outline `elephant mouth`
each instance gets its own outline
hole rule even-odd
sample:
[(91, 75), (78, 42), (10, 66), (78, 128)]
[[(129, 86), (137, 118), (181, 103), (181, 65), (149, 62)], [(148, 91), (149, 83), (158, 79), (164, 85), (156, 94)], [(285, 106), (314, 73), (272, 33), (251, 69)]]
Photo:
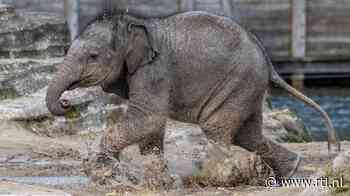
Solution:
[(81, 82), (77, 81), (74, 82), (66, 89), (70, 91), (75, 89), (79, 87), (79, 83)]

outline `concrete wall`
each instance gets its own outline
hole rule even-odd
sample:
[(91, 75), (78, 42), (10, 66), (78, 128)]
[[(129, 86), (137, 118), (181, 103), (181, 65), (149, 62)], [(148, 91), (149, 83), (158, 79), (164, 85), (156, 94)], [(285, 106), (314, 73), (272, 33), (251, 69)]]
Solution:
[[(201, 10), (205, 10), (213, 12), (217, 14), (233, 15), (231, 11), (232, 7), (231, 5), (232, 0), (196, 0), (192, 1), (188, 0), (80, 0), (81, 7), (80, 9), (82, 25), (83, 25), (98, 13), (102, 11), (106, 8), (111, 9), (109, 8), (127, 9), (131, 12), (136, 12), (147, 17), (151, 17), (162, 16), (168, 15), (187, 10), (193, 10), (191, 9)], [(40, 11), (55, 12), (64, 15), (64, 0), (1, 0), (5, 3), (13, 4), (17, 9), (23, 9), (33, 11)]]
[(2, 3), (5, 3), (14, 5), (16, 8), (17, 9), (23, 9), (31, 11), (42, 11), (59, 13), (63, 15), (64, 13), (64, 9), (63, 0), (2, 0)]
[[(105, 8), (112, 8), (127, 9), (131, 12), (135, 12), (145, 16), (162, 16), (188, 10), (204, 10), (220, 14), (224, 14), (236, 19), (244, 26), (248, 29), (257, 34), (272, 57), (274, 61), (293, 61), (295, 60), (308, 62), (311, 61), (335, 61), (340, 59), (350, 61), (350, 26), (348, 22), (350, 19), (350, 1), (318, 0), (299, 0), (295, 1), (287, 0), (80, 0), (81, 4), (80, 13), (81, 26), (84, 26), (84, 24)], [(58, 12), (64, 15), (64, 0), (1, 0), (13, 4), (19, 9), (23, 9), (41, 11)], [(296, 55), (294, 51), (302, 51), (301, 55)]]

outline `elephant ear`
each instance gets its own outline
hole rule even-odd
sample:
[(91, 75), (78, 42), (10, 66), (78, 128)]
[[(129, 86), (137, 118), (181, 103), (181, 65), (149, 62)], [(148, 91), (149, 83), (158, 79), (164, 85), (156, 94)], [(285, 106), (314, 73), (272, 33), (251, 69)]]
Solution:
[(131, 74), (135, 73), (138, 68), (148, 64), (152, 63), (157, 56), (158, 52), (155, 47), (154, 40), (151, 36), (147, 28), (144, 24), (129, 23), (127, 27), (130, 38), (128, 46), (128, 50), (127, 54), (126, 63), (128, 69), (128, 73)]
[(129, 89), (128, 84), (125, 77), (122, 77), (107, 86), (103, 86), (103, 91), (107, 92), (108, 93), (112, 93), (117, 95), (124, 99), (128, 99)]

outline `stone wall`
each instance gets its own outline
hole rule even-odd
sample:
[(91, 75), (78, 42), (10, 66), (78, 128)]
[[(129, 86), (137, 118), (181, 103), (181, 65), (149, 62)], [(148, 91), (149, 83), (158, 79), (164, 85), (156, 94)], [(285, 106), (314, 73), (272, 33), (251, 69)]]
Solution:
[(58, 13), (63, 15), (64, 13), (64, 9), (63, 0), (2, 0), (0, 2), (13, 5), (17, 8), (15, 9), (24, 9), (28, 11), (38, 11), (53, 12)]
[(18, 10), (14, 10), (8, 6), (4, 6), (0, 4), (0, 17), (0, 100), (10, 99), (31, 94), (45, 87), (55, 69), (54, 65), (58, 64), (62, 59), (69, 44), (69, 33), (63, 17), (55, 13), (51, 13), (23, 12)]
[[(104, 9), (107, 8), (128, 9), (131, 12), (137, 12), (137, 13), (148, 17), (152, 17), (168, 15), (187, 10), (204, 10), (213, 12), (217, 14), (234, 15), (232, 11), (232, 0), (215, 0), (211, 1), (205, 0), (194, 0), (192, 1), (186, 0), (120, 0), (80, 0), (80, 4), (81, 6), (80, 11), (81, 15), (80, 17), (82, 26), (93, 17)], [(64, 0), (2, 0), (2, 2), (14, 5), (18, 9), (22, 9), (34, 11), (54, 12), (64, 16)]]
[[(295, 60), (308, 62), (313, 61), (350, 61), (349, 38), (350, 26), (347, 21), (350, 19), (350, 1), (316, 0), (312, 0), (308, 1), (304, 0), (297, 1), (283, 0), (176, 0), (80, 0), (81, 4), (81, 26), (84, 26), (84, 24), (105, 8), (112, 8), (127, 9), (131, 12), (135, 12), (145, 16), (162, 16), (188, 10), (203, 10), (213, 12), (217, 14), (224, 14), (234, 18), (247, 28), (257, 35), (261, 40), (274, 61), (288, 62)], [(2, 0), (3, 2), (14, 4), (16, 8), (29, 10), (54, 12), (64, 15), (64, 0)], [(296, 51), (303, 51), (300, 55), (296, 55)]]

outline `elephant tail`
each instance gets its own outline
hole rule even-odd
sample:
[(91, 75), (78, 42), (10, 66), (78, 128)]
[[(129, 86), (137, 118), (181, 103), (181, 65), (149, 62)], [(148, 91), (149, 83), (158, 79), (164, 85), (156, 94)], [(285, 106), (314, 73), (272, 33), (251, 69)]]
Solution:
[(320, 113), (323, 118), (325, 121), (326, 126), (328, 130), (328, 150), (330, 153), (332, 144), (337, 146), (337, 150), (340, 151), (341, 149), (341, 145), (339, 141), (338, 140), (337, 134), (335, 130), (331, 120), (327, 113), (322, 109), (320, 105), (319, 105), (311, 99), (306, 96), (296, 89), (291, 86), (281, 78), (274, 68), (273, 64), (268, 56), (266, 51), (262, 44), (254, 34), (250, 33), (252, 38), (253, 39), (254, 39), (259, 46), (262, 51), (267, 63), (268, 63), (270, 75), (270, 81), (275, 84), (289, 93), (294, 97), (299, 100), (303, 101), (305, 104), (310, 106)]
[(270, 81), (272, 82), (281, 88), (285, 90), (297, 99), (302, 101), (306, 104), (310, 106), (319, 112), (325, 121), (328, 131), (328, 150), (330, 153), (331, 149), (331, 145), (333, 144), (337, 146), (339, 152), (341, 150), (341, 146), (338, 140), (337, 135), (337, 134), (334, 128), (331, 120), (327, 113), (321, 108), (321, 106), (291, 86), (282, 79), (275, 70), (272, 66), (272, 64), (271, 63)]

